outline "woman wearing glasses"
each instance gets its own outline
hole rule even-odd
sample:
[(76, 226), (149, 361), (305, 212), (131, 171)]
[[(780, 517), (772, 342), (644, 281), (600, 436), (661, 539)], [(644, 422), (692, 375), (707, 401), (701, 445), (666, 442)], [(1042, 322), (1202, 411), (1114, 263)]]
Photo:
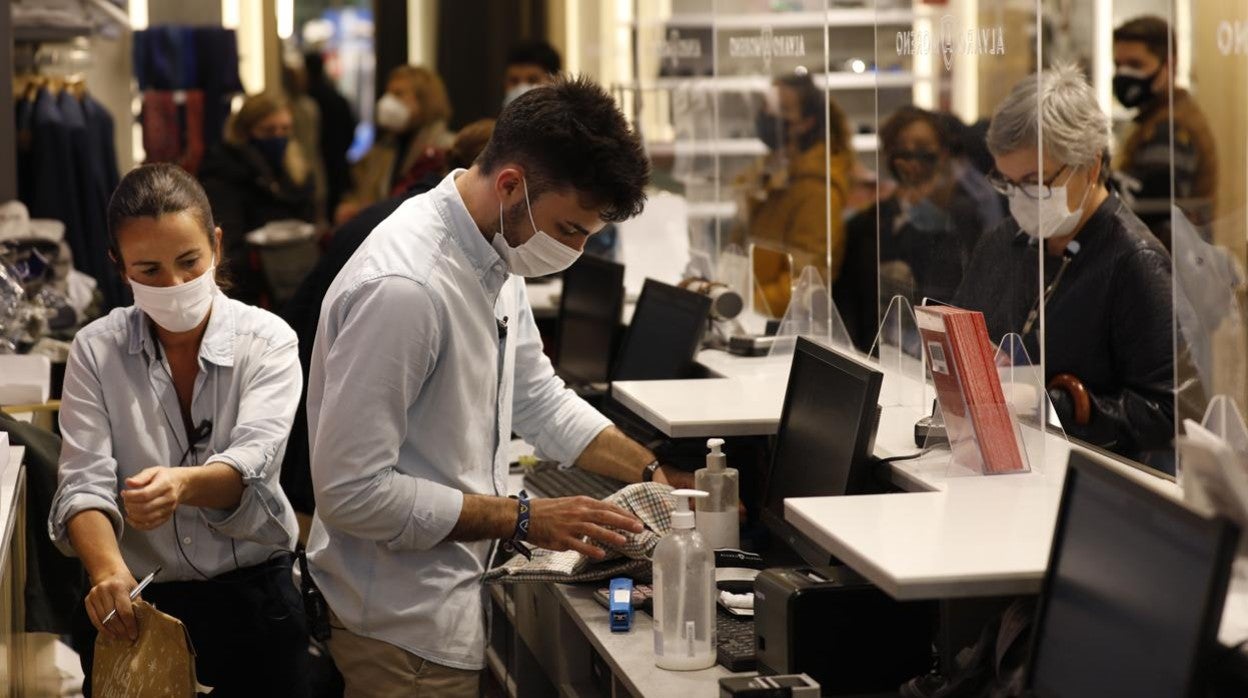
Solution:
[(173, 165), (150, 165), (133, 170), (121, 181), (107, 208), (111, 258), (134, 293), (135, 306), (116, 310), (77, 333), (67, 365), (60, 420), (63, 437), (58, 488), (50, 512), (49, 533), (64, 551), (81, 557), (92, 585), (75, 622), (74, 644), (88, 679), (83, 691), (89, 695), (96, 632), (133, 641), (140, 630), (130, 598), (138, 577), (160, 570), (141, 597), (185, 623), (194, 647), (199, 682), (216, 688), (213, 695), (303, 695), (308, 641), (301, 601), (290, 576), (297, 527), (292, 508), (279, 485), (279, 466), (301, 391), (295, 333), (276, 316), (225, 297), (218, 291), (216, 271), (221, 265), (221, 229), (214, 227), (208, 200), (195, 178)]
[[(1174, 432), (1171, 262), (1163, 246), (1108, 187), (1109, 124), (1083, 74), (1073, 67), (1058, 67), (1020, 81), (994, 113), (986, 140), (997, 167), (990, 180), (1008, 200), (1011, 218), (979, 241), (953, 304), (983, 312), (993, 341), (1011, 332), (1022, 334), (1030, 357), (1038, 363), (1041, 304), (1044, 310), (1045, 367), (1050, 396), (1069, 434), (1123, 455), (1174, 470), (1168, 454)], [(1042, 256), (1044, 292), (1039, 291)]]

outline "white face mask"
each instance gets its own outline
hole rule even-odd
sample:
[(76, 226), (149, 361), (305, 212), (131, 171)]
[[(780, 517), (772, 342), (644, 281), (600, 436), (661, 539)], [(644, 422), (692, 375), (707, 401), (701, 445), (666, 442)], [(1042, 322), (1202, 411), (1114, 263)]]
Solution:
[(410, 110), (407, 105), (393, 94), (386, 92), (378, 101), (376, 107), (376, 122), (379, 127), (394, 132), (400, 132), (408, 127), (411, 116)]
[(516, 84), (507, 90), (504, 96), (502, 106), (505, 108), (516, 99), (522, 95), (539, 86), (535, 84), (526, 82)]
[(130, 282), (136, 306), (161, 327), (170, 332), (186, 332), (198, 326), (210, 310), (214, 296), (218, 289), (215, 279), (215, 259), (213, 266), (193, 280), (176, 286), (158, 287), (143, 285), (131, 279)]
[(525, 277), (539, 277), (563, 271), (572, 265), (580, 257), (581, 252), (561, 243), (537, 227), (533, 218), (527, 190), (527, 182), (522, 180), (529, 217), (535, 233), (529, 240), (517, 247), (509, 246), (503, 234), (503, 223), (504, 215), (502, 202), (500, 200), (500, 231), (491, 239), (491, 244), (507, 264), (512, 272)]
[(1049, 198), (1041, 200), (1032, 199), (1022, 192), (1020, 188), (1015, 187), (1009, 198), (1010, 212), (1023, 231), (1032, 237), (1043, 240), (1064, 236), (1072, 232), (1082, 216), (1084, 205), (1092, 189), (1091, 183), (1087, 188), (1079, 204), (1073, 211), (1067, 208), (1067, 185), (1051, 186), (1051, 193)]

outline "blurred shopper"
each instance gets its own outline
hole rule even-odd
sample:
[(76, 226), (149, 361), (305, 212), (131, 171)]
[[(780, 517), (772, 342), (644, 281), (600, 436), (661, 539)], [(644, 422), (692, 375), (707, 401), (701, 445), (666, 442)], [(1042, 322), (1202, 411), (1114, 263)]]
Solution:
[(304, 57), (308, 96), (317, 104), (320, 115), (319, 145), (326, 175), (326, 210), (331, 216), (350, 185), (350, 174), (347, 155), (353, 141), (357, 123), (347, 100), (336, 88), (325, 72), (324, 60), (320, 53), (307, 53)]
[(503, 85), (505, 93), (502, 105), (505, 109), (515, 98), (536, 87), (552, 84), (562, 70), (561, 56), (553, 46), (543, 40), (533, 40), (519, 43), (513, 46), (508, 53), (503, 78)]

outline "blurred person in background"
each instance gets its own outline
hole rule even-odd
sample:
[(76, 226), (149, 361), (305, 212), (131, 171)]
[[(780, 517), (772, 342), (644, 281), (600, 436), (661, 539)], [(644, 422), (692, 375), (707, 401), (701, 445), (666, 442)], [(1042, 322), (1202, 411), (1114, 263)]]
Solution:
[(1166, 246), (1170, 248), (1171, 197), (1196, 224), (1207, 223), (1212, 217), (1218, 177), (1216, 146), (1207, 120), (1189, 92), (1174, 85), (1176, 66), (1171, 58), (1172, 32), (1166, 20), (1155, 16), (1143, 16), (1124, 23), (1113, 33), (1114, 95), (1125, 108), (1137, 110), (1131, 130), (1124, 143), (1115, 168), (1133, 201), (1133, 209)]
[(788, 252), (793, 258), (792, 275), (781, 268), (778, 259), (773, 268), (756, 262), (754, 269), (759, 292), (770, 316), (781, 317), (787, 307), (792, 282), (805, 266), (815, 266), (825, 277), (830, 236), (831, 246), (831, 279), (824, 278), (825, 284), (834, 281), (843, 263), (845, 245), (843, 215), (854, 160), (849, 129), (843, 110), (819, 89), (808, 74), (795, 74), (776, 78), (776, 105), (765, 107), (757, 116), (758, 135), (771, 151), (765, 166), (744, 176), (744, 207), (748, 242)]
[(316, 216), (318, 221), (327, 219), (325, 204), (327, 194), (326, 183), (326, 174), (320, 147), (320, 137), (323, 129), (319, 106), (307, 93), (307, 75), (300, 57), (296, 56), (294, 62), (284, 62), (282, 66), (282, 89), (288, 101), (293, 119), (291, 138), (298, 145), (307, 165), (314, 176), (316, 209)]
[(208, 153), (200, 170), (199, 177), (212, 205), (213, 218), (222, 229), (228, 276), (235, 281), (231, 297), (253, 305), (267, 305), (271, 296), (258, 255), (247, 243), (245, 235), (274, 221), (293, 220), (312, 222), (316, 221), (314, 177), (300, 148), (292, 139), (294, 124), (293, 114), (286, 98), (276, 93), (263, 93), (249, 97), (228, 125), (224, 141)]
[(357, 123), (349, 103), (333, 84), (325, 71), (324, 60), (320, 53), (311, 52), (304, 55), (307, 94), (317, 105), (320, 117), (319, 147), (325, 173), (327, 216), (332, 215), (341, 199), (350, 186), (350, 174), (347, 155), (353, 141)]
[(503, 78), (504, 98), (501, 107), (506, 108), (515, 98), (536, 87), (552, 84), (562, 70), (562, 59), (557, 50), (547, 42), (542, 40), (530, 40), (513, 45), (507, 55)]
[(926, 297), (949, 303), (957, 289), (976, 242), (986, 227), (979, 202), (963, 182), (965, 164), (959, 156), (961, 132), (948, 117), (916, 107), (906, 106), (893, 113), (879, 129), (883, 166), (896, 186), (878, 204), (855, 215), (847, 224), (846, 263), (833, 289), (838, 308), (855, 343), (868, 349), (878, 328), (877, 304), (885, 306), (899, 294), (916, 304)]
[(447, 123), (451, 115), (451, 108), (444, 84), (438, 75), (426, 67), (405, 65), (394, 68), (388, 78), (386, 91), (378, 101), (376, 111), (377, 141), (352, 169), (352, 187), (335, 209), (334, 223), (340, 225), (356, 215), (362, 209), (404, 191), (430, 174), (445, 169), (445, 153), (454, 140), (454, 134), (448, 130)]

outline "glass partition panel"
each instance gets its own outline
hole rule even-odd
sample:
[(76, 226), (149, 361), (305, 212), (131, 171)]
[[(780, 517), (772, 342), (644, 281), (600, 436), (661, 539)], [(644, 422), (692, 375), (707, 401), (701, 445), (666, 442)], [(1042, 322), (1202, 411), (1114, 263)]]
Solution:
[(634, 81), (621, 86), (625, 105), (632, 107), (633, 117), (651, 160), (654, 187), (683, 199), (679, 208), (686, 217), (691, 258), (709, 262), (714, 269), (718, 248), (717, 219), (723, 212), (718, 201), (717, 157), (715, 150), (715, 101), (706, 86), (714, 72), (713, 0), (637, 0), (632, 26)]
[(1176, 353), (1175, 371), (1177, 428), (1182, 432), (1182, 418), (1200, 419), (1200, 406), (1217, 395), (1234, 402), (1242, 415), (1248, 405), (1248, 341), (1245, 334), (1245, 268), (1248, 239), (1248, 6), (1240, 0), (1178, 1), (1171, 24), (1176, 39), (1171, 53), (1179, 74), (1164, 95), (1168, 97), (1169, 159), (1172, 193), (1170, 213), (1159, 217), (1171, 226), (1169, 240), (1174, 261)]
[[(847, 223), (848, 247), (873, 254), (872, 273), (838, 289), (838, 303), (856, 343), (870, 345), (884, 310), (900, 296), (914, 306), (936, 302), (983, 312), (993, 344), (1012, 332), (1023, 337), (1027, 355), (1039, 360), (1044, 327), (1037, 300), (1041, 291), (1043, 244), (1010, 215), (1009, 195), (1034, 232), (1053, 167), (1044, 175), (1040, 128), (1035, 119), (1039, 106), (1037, 7), (1035, 0), (955, 0), (939, 5), (921, 2), (878, 0), (875, 63), (880, 88), (872, 131), (878, 134), (875, 199), (853, 213)], [(998, 158), (987, 147), (991, 120), (999, 110), (1003, 117), (994, 132)], [(903, 88), (897, 76), (908, 77)]]
[[(751, 252), (752, 306), (761, 316), (784, 318), (798, 275), (812, 266), (826, 288), (837, 272), (841, 258), (841, 213), (848, 190), (853, 157), (850, 127), (841, 109), (827, 98), (829, 83), (843, 77), (839, 69), (829, 70), (825, 28), (829, 11), (824, 0), (802, 0), (780, 3), (751, 0), (717, 0), (714, 4), (715, 74), (709, 85), (715, 101), (716, 125), (715, 147), (719, 177), (718, 206), (725, 215), (716, 219), (719, 247), (735, 244)], [(854, 75), (853, 86), (863, 94), (862, 102), (870, 104), (873, 86), (868, 76)], [(869, 57), (871, 34), (859, 34), (846, 49)], [(858, 9), (859, 29), (871, 27), (871, 12)]]
[(1167, 82), (1177, 77), (1169, 48), (1169, 0), (1114, 0), (1092, 3), (1045, 0), (1041, 4), (1042, 63), (1053, 83), (1045, 92), (1052, 106), (1041, 110), (1040, 146), (1050, 198), (1039, 203), (1038, 225), (1043, 234), (1042, 276), (1045, 300), (1041, 305), (1045, 383), (1064, 427), (1070, 435), (1165, 471), (1174, 472), (1175, 368), (1172, 261), (1163, 241), (1168, 239), (1168, 205), (1171, 195)]

